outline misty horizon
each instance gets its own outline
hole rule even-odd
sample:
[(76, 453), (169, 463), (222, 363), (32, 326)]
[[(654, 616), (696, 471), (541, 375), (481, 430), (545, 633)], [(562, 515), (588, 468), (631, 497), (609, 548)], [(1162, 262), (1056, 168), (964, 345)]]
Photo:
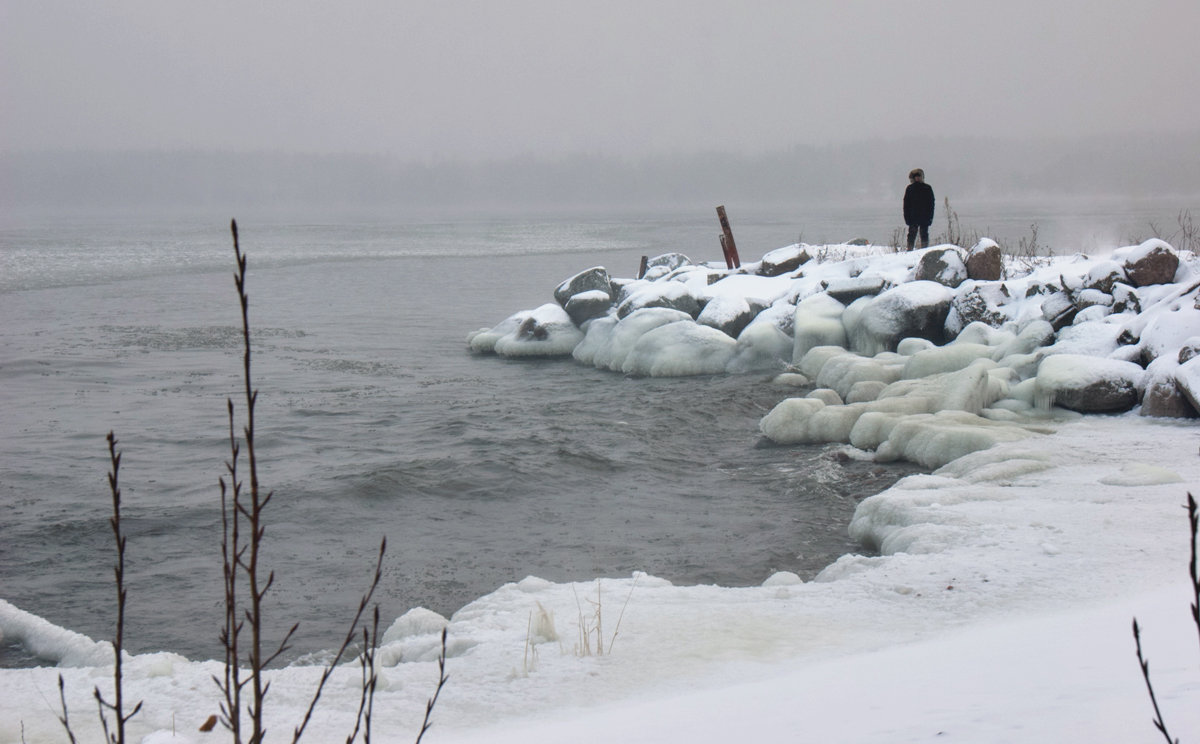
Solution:
[(579, 208), (653, 209), (730, 201), (768, 205), (795, 202), (841, 204), (888, 202), (898, 198), (910, 167), (924, 167), (940, 199), (996, 200), (1077, 197), (1167, 198), (1189, 209), (1200, 193), (1200, 130), (1189, 134), (1117, 137), (1009, 139), (975, 137), (879, 139), (834, 146), (793, 146), (758, 155), (714, 151), (638, 157), (580, 153), (554, 156), (529, 153), (505, 158), (420, 160), (373, 154), (200, 150), (0, 152), (0, 196), (8, 210), (157, 207), (339, 207), (372, 208), (419, 207), (536, 209)]

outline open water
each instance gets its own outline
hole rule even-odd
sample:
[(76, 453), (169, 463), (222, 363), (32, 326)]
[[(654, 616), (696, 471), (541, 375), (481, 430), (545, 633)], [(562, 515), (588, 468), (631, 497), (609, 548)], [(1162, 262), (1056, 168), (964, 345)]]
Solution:
[[(758, 420), (788, 393), (760, 376), (636, 380), (563, 360), (513, 361), (467, 353), (465, 334), (548, 301), (558, 281), (596, 264), (621, 277), (635, 274), (641, 256), (680, 250), (698, 261), (719, 259), (715, 213), (606, 216), (242, 218), (242, 247), (248, 255), (260, 480), (271, 492), (264, 563), (276, 573), (267, 613), (274, 634), (301, 622), (289, 659), (336, 646), (370, 576), (381, 537), (389, 540), (379, 598), (384, 625), (415, 605), (447, 614), (504, 583), (533, 574), (551, 580), (582, 580), (644, 571), (680, 583), (758, 584), (776, 570), (810, 577), (841, 554), (861, 549), (845, 536), (854, 506), (912, 469), (846, 459), (833, 447), (768, 447), (757, 431)], [(111, 638), (116, 615), (106, 433), (119, 438), (129, 600), (125, 647), (135, 652), (170, 650), (195, 658), (220, 658), (218, 632), (222, 618), (219, 479), (230, 456), (227, 399), (233, 398), (240, 429), (243, 419), (240, 322), (227, 217), (76, 217), (7, 219), (0, 240), (0, 597), (51, 622), (98, 639)], [(789, 243), (891, 238), (894, 210), (737, 213), (729, 213), (744, 261)], [(0, 643), (0, 665), (37, 664), (18, 646)], [(1025, 227), (1028, 209), (989, 213), (989, 223)], [(1175, 219), (1169, 207), (1127, 216), (1129, 225)], [(1072, 213), (1071, 230), (1089, 225), (1087, 214)]]

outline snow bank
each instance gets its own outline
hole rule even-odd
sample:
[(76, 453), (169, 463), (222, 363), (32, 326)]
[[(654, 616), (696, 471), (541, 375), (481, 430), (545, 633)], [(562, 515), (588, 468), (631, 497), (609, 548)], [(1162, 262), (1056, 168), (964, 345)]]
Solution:
[[(1138, 616), (1164, 714), (1175, 733), (1200, 728), (1200, 656), (1188, 615), (1186, 519), (1179, 505), (1200, 482), (1200, 463), (1190, 442), (1194, 424), (1125, 414), (1058, 423), (1056, 432), (1005, 443), (960, 458), (929, 474), (912, 476), (861, 503), (851, 529), (882, 554), (844, 556), (809, 583), (787, 575), (766, 576), (761, 587), (678, 586), (644, 574), (563, 585), (531, 577), (500, 587), (446, 619), (425, 610), (412, 610), (389, 626), (382, 645), (372, 733), (387, 740), (414, 738), (437, 678), (438, 633), (448, 628), (448, 683), (439, 700), (427, 740), (444, 742), (613, 741), (726, 742), (731, 734), (766, 741), (918, 742), (944, 735), (971, 742), (1132, 741), (1154, 741), (1150, 707), (1135, 658), (1128, 622)], [(130, 722), (131, 741), (203, 742), (198, 726), (219, 708), (211, 678), (221, 666), (152, 653), (127, 663), (127, 700), (143, 700), (144, 710)], [(95, 660), (91, 666), (0, 670), (0, 742), (62, 741), (57, 715), (57, 677), (61, 672), (79, 740), (101, 739), (91, 689), (111, 690), (111, 668)], [(350, 663), (332, 677), (306, 735), (315, 741), (342, 740), (354, 726), (360, 670)], [(267, 726), (284, 733), (302, 717), (321, 669), (295, 666), (271, 672)], [(42, 626), (43, 652), (66, 659), (80, 639)], [(0, 629), (8, 637), (30, 620), (5, 606)]]

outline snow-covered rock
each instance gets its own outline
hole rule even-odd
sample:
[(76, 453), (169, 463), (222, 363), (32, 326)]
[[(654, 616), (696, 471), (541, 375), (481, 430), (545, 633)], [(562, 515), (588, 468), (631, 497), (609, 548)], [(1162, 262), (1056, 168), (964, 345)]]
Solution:
[(1138, 404), (1146, 372), (1137, 365), (1130, 362), (1111, 359), (1104, 359), (1076, 354), (1056, 354), (1043, 360), (1036, 375), (1037, 394), (1046, 407), (1052, 404), (1080, 412), (1119, 412), (1129, 410)]

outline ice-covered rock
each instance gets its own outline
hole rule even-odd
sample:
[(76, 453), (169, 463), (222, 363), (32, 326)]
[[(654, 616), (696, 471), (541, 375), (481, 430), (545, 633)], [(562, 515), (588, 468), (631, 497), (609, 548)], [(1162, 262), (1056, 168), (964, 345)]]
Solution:
[(744, 298), (736, 295), (719, 295), (708, 301), (697, 317), (695, 322), (720, 330), (732, 338), (736, 338), (764, 308), (756, 303), (753, 305)]
[(556, 303), (547, 303), (532, 311), (512, 331), (497, 338), (494, 345), (495, 354), (508, 357), (561, 356), (570, 355), (575, 347), (584, 337), (583, 332), (579, 330), (564, 309)]
[(848, 323), (846, 329), (852, 348), (866, 356), (886, 350), (894, 350), (901, 339), (909, 337), (921, 337), (940, 344), (944, 339), (944, 327), (953, 295), (952, 290), (934, 281), (913, 281), (890, 289), (874, 298), (856, 301), (855, 305), (863, 303), (861, 313), (852, 327)]
[(690, 316), (685, 313), (667, 308), (646, 308), (619, 319), (614, 316), (598, 319), (589, 324), (587, 334), (574, 353), (575, 360), (585, 363), (590, 363), (599, 368), (621, 371), (627, 356), (642, 335), (662, 325), (691, 320)]
[(694, 318), (699, 314), (701, 308), (698, 300), (692, 293), (686, 284), (678, 281), (665, 281), (661, 282), (648, 282), (629, 289), (629, 295), (622, 299), (617, 309), (618, 317), (623, 318), (638, 310), (648, 308), (669, 308), (686, 313), (689, 317)]
[(844, 304), (848, 304), (862, 297), (877, 295), (894, 285), (884, 277), (873, 274), (863, 274), (856, 277), (839, 278), (829, 281), (825, 289), (825, 294), (834, 299)]
[(846, 331), (842, 321), (845, 305), (826, 294), (815, 294), (803, 300), (795, 306), (793, 325), (794, 346), (792, 360), (797, 363), (812, 349), (819, 346), (832, 346), (845, 347), (847, 343)]
[(563, 307), (571, 319), (576, 325), (581, 325), (588, 321), (605, 315), (612, 308), (612, 298), (608, 291), (596, 289), (577, 293), (568, 298)]
[(737, 342), (722, 332), (687, 319), (682, 321), (659, 326), (642, 334), (626, 356), (621, 366), (622, 372), (632, 375), (657, 377), (664, 376), (685, 376), (723, 373), (735, 354)]

